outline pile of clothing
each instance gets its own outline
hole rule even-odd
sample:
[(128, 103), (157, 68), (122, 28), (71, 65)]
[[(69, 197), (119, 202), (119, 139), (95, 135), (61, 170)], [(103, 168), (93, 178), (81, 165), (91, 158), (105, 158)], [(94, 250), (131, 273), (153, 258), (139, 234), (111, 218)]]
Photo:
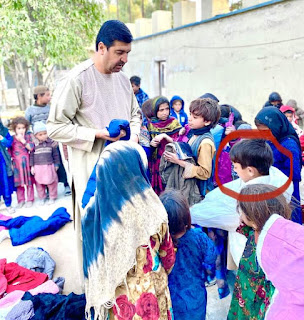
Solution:
[(67, 296), (61, 294), (64, 284), (65, 279), (61, 277), (53, 279), (53, 274), (56, 266), (55, 262), (46, 251), (41, 248), (31, 247), (17, 257), (16, 262), (7, 263), (6, 259), (0, 259), (0, 320), (4, 320), (51, 319), (85, 319), (85, 307), (86, 301), (84, 295), (78, 295), (71, 293)]

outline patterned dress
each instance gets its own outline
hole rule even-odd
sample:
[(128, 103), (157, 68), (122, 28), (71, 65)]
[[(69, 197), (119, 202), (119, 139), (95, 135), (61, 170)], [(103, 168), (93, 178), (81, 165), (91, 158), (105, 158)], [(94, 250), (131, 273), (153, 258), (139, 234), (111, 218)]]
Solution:
[[(10, 151), (13, 162), (14, 172), (14, 177), (15, 187), (24, 186), (31, 186), (35, 183), (33, 183), (33, 177), (30, 172), (29, 157), (29, 150), (25, 148), (25, 147), (21, 142), (17, 140), (15, 135), (13, 141)], [(33, 151), (34, 145), (31, 133), (26, 133), (25, 137), (24, 137), (27, 143)]]
[(161, 231), (161, 235), (164, 236), (164, 240), (161, 244), (159, 235), (155, 235), (150, 238), (150, 242), (151, 248), (147, 247), (139, 247), (137, 250), (137, 264), (127, 275), (126, 284), (119, 286), (116, 290), (116, 303), (109, 313), (109, 319), (114, 320), (169, 320), (173, 319), (171, 300), (168, 285), (168, 278), (167, 274), (171, 271), (175, 261), (175, 257), (174, 246), (170, 236), (166, 232), (167, 226), (164, 224)]
[(246, 226), (247, 227), (241, 227), (241, 233), (248, 237), (247, 243), (239, 265), (239, 269), (237, 273), (235, 285), (232, 299), (227, 320), (259, 320), (264, 319), (267, 309), (270, 303), (271, 298), (274, 291), (274, 288), (270, 281), (267, 280), (263, 271), (259, 265), (256, 258), (256, 246), (254, 232), (252, 229)]

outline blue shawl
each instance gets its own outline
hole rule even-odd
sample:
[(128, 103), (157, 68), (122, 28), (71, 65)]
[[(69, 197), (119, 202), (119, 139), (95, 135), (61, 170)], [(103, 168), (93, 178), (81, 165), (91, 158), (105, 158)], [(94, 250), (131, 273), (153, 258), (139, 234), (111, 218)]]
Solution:
[(139, 246), (145, 245), (149, 246), (151, 236), (158, 233), (163, 223), (167, 223), (167, 214), (161, 202), (151, 187), (147, 174), (147, 159), (144, 151), (140, 145), (130, 141), (117, 141), (107, 146), (103, 151), (97, 164), (96, 173), (97, 180), (96, 191), (86, 207), (82, 220), (83, 252), (83, 266), (85, 281), (85, 290), (87, 302), (86, 311), (88, 317), (93, 308), (96, 319), (106, 319), (108, 311), (113, 305), (115, 301), (115, 289), (125, 281), (128, 272), (136, 265), (136, 251)]

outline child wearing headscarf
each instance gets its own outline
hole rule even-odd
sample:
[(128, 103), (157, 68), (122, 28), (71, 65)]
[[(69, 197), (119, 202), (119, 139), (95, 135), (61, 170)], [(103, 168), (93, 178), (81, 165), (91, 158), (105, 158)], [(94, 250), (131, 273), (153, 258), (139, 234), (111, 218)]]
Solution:
[(171, 143), (179, 138), (179, 133), (181, 126), (177, 119), (170, 116), (169, 102), (167, 98), (161, 96), (154, 98), (152, 104), (152, 108), (153, 116), (151, 120), (148, 124), (148, 130), (152, 139), (150, 144), (154, 149), (151, 160), (149, 164), (149, 168), (151, 173), (151, 183), (154, 190), (158, 195), (166, 189), (163, 185), (159, 171), (160, 161), (161, 157), (165, 150), (166, 143)]
[(9, 213), (11, 214), (15, 212), (14, 208), (11, 207), (12, 199), (11, 195), (14, 191), (14, 179), (12, 167), (11, 157), (7, 149), (13, 144), (13, 138), (10, 134), (8, 130), (3, 124), (0, 117), (0, 198), (3, 197), (6, 206)]
[(97, 183), (96, 192), (84, 209), (82, 220), (83, 252), (83, 268), (85, 280), (86, 308), (86, 318), (90, 319), (109, 320), (133, 319), (144, 320), (173, 319), (172, 308), (167, 275), (173, 267), (175, 260), (175, 255), (173, 243), (169, 234), (167, 213), (164, 207), (151, 187), (149, 180), (146, 173), (148, 163), (145, 153), (141, 146), (131, 141), (117, 141), (107, 146), (102, 153), (96, 167)]
[[(290, 167), (293, 166), (293, 174), (292, 179), (294, 186), (293, 198), (294, 196), (300, 204), (300, 195), (299, 186), (301, 179), (301, 170), (302, 166), (301, 147), (298, 135), (284, 114), (280, 110), (275, 107), (268, 107), (262, 109), (257, 115), (255, 119), (255, 124), (259, 130), (265, 130), (270, 129), (272, 134), (276, 138), (280, 145), (291, 152), (293, 156), (292, 163), (291, 163), (289, 158), (278, 150), (273, 143), (269, 142), (270, 145), (273, 152), (274, 161), (273, 165), (283, 172), (286, 176), (290, 176)], [(302, 224), (302, 217), (300, 208), (296, 208), (292, 213), (292, 221)]]

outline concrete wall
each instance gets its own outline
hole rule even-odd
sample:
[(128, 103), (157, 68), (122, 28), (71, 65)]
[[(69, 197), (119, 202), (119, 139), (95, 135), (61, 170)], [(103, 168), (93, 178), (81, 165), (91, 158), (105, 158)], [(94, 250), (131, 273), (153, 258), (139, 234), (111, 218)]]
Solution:
[(300, 0), (279, 2), (253, 10), (243, 9), (240, 13), (231, 14), (226, 17), (157, 35), (135, 40), (129, 57), (129, 61), (124, 69), (128, 76), (135, 74), (142, 77), (142, 88), (152, 97), (158, 94), (159, 86), (158, 61), (166, 60), (166, 87), (164, 92), (170, 98), (175, 94), (181, 95), (186, 100), (186, 107), (195, 98), (206, 92), (212, 92), (220, 99), (221, 103), (229, 103), (240, 109), (245, 114), (245, 119), (252, 122), (254, 116), (264, 103), (272, 91), (278, 91), (285, 102), (292, 98), (298, 101), (298, 105), (304, 107), (304, 42), (303, 31), (304, 1)]

